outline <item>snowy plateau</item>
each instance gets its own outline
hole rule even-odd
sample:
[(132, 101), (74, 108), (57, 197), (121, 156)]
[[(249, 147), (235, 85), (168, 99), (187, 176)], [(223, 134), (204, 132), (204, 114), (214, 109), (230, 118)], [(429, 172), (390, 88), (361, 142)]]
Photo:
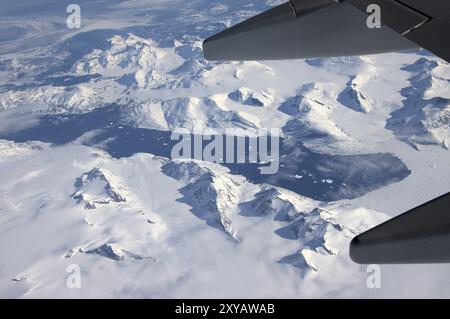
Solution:
[[(79, 0), (82, 20), (81, 29), (67, 29), (66, 1), (46, 0), (0, 1), (0, 297), (19, 298), (186, 298), (305, 298), (450, 297), (450, 269), (445, 265), (381, 266), (381, 288), (369, 289), (367, 267), (353, 264), (348, 255), (348, 243), (356, 235), (450, 190), (450, 65), (424, 50), (355, 57), (259, 62), (207, 62), (202, 55), (203, 39), (282, 2), (274, 0), (152, 0), (108, 1)], [(223, 133), (230, 127), (250, 132), (271, 128), (281, 129), (280, 170), (276, 175), (260, 176), (252, 165), (224, 165), (194, 160), (171, 160), (170, 132), (181, 127), (193, 132), (210, 128)], [(70, 265), (80, 266), (80, 288), (67, 286)]]

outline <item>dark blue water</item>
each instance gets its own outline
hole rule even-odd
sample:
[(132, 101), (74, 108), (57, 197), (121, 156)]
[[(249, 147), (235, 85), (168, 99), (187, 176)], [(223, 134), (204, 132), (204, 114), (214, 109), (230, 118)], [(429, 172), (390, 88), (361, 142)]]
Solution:
[[(287, 137), (282, 139), (280, 143), (280, 167), (278, 173), (273, 175), (261, 175), (259, 170), (260, 164), (226, 164), (232, 173), (242, 175), (254, 183), (266, 183), (288, 189), (297, 193), (317, 200), (328, 201), (356, 198), (376, 189), (402, 180), (410, 174), (409, 170), (400, 159), (388, 153), (353, 155), (324, 155), (313, 152), (302, 145), (291, 131), (286, 130)], [(116, 158), (128, 157), (139, 152), (149, 153), (170, 158), (172, 148), (177, 142), (170, 139), (170, 132), (139, 128), (121, 123), (120, 107), (111, 105), (86, 114), (68, 115), (46, 115), (41, 117), (38, 125), (15, 133), (0, 134), (0, 138), (18, 142), (39, 141), (61, 145), (71, 142), (84, 134), (93, 130), (102, 129), (99, 133), (82, 142), (87, 145), (100, 147)]]

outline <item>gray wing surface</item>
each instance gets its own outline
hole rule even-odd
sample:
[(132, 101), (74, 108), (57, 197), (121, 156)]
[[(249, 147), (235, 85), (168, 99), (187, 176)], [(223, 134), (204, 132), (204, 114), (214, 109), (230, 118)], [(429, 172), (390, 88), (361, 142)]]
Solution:
[[(232, 27), (205, 40), (203, 47), (205, 58), (209, 60), (273, 60), (362, 55), (404, 50), (423, 47), (450, 62), (450, 45), (445, 35), (450, 32), (450, 1), (446, 0), (347, 0), (343, 1), (331, 0), (292, 0)], [(368, 15), (372, 12), (367, 12), (368, 5), (377, 4), (381, 10), (381, 28), (369, 28), (367, 24)]]

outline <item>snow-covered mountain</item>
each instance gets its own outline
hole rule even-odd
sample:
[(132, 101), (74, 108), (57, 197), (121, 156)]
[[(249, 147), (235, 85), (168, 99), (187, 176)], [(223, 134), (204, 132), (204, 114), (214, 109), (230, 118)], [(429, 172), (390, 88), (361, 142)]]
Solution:
[(426, 144), (433, 144), (448, 148), (450, 141), (450, 101), (449, 84), (450, 66), (446, 63), (439, 61), (430, 60), (426, 58), (420, 58), (414, 63), (403, 68), (413, 76), (409, 79), (411, 85), (402, 89), (402, 94), (405, 98), (403, 103), (403, 107), (392, 113), (390, 118), (387, 123), (387, 127), (393, 131), (399, 138), (415, 146)]
[(273, 102), (272, 91), (269, 89), (263, 90), (259, 92), (258, 91), (254, 92), (248, 88), (242, 87), (237, 90), (229, 94), (228, 97), (236, 102), (241, 103), (245, 105), (262, 107), (263, 106), (269, 106)]
[(72, 197), (80, 202), (84, 203), (86, 209), (95, 209), (99, 206), (114, 203), (126, 202), (127, 187), (115, 176), (104, 170), (95, 168), (90, 171), (82, 175), (75, 183), (76, 190)]
[(235, 239), (238, 240), (238, 236), (233, 227), (229, 214), (230, 209), (238, 203), (239, 187), (243, 180), (230, 175), (223, 169), (221, 173), (215, 168), (202, 167), (201, 164), (189, 162), (188, 163), (182, 162), (176, 163), (170, 162), (165, 164), (163, 170), (168, 175), (178, 180), (188, 182), (186, 186), (179, 190), (183, 196), (183, 201), (192, 206), (192, 212), (199, 218), (205, 220), (208, 225), (220, 228)]
[(136, 86), (139, 88), (154, 88), (165, 84), (169, 81), (167, 73), (179, 67), (183, 60), (175, 51), (175, 47), (169, 49), (159, 48), (157, 44), (152, 40), (147, 40), (129, 33), (127, 39), (120, 36), (115, 36), (108, 40), (110, 43), (110, 48), (103, 50), (96, 49), (84, 56), (73, 65), (72, 72), (73, 76), (101, 75), (104, 77), (110, 77), (114, 79), (128, 87)]
[[(0, 297), (254, 297), (349, 297), (430, 296), (447, 296), (450, 288), (441, 280), (449, 275), (447, 267), (383, 267), (383, 288), (376, 292), (367, 288), (365, 270), (349, 261), (348, 244), (354, 235), (448, 191), (450, 153), (449, 64), (423, 51), (396, 53), (374, 56), (286, 61), (245, 62), (206, 62), (201, 49), (203, 38), (281, 2), (276, 0), (170, 1), (139, 1), (86, 1), (82, 3), (83, 26), (80, 30), (65, 28), (66, 12), (26, 4), (14, 15), (0, 14), (0, 173), (4, 180), (0, 185)], [(273, 127), (282, 130), (280, 169), (278, 174), (261, 178), (252, 166), (221, 165), (194, 160), (170, 160), (169, 132), (183, 127), (194, 132), (211, 128), (221, 133), (235, 127), (248, 134)], [(65, 283), (68, 266), (76, 264), (82, 269), (82, 288), (70, 290)]]
[(295, 118), (294, 120), (290, 121), (285, 125), (284, 130), (287, 132), (293, 129), (295, 133), (291, 134), (297, 136), (297, 142), (300, 141), (312, 149), (317, 149), (316, 145), (324, 145), (330, 147), (335, 146), (336, 149), (345, 149), (349, 146), (353, 148), (358, 145), (358, 141), (353, 138), (330, 117), (333, 112), (338, 106), (338, 102), (335, 96), (339, 96), (339, 88), (333, 83), (325, 83), (317, 82), (302, 86), (296, 95), (288, 99), (280, 105), (279, 110)]

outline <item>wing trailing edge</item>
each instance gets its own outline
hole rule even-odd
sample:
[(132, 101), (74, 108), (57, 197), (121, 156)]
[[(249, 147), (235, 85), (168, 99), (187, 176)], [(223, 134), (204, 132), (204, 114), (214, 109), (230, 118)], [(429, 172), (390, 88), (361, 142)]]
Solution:
[(437, 263), (450, 263), (450, 193), (443, 196), (416, 208), (370, 230), (354, 238), (350, 246), (350, 256), (354, 262), (362, 264), (414, 264)]
[(271, 60), (360, 55), (396, 51), (417, 48), (417, 45), (389, 27), (383, 26), (378, 29), (371, 29), (367, 27), (367, 14), (348, 3), (331, 0), (293, 0), (265, 12), (213, 36), (205, 41), (203, 47), (205, 58), (209, 60)]

